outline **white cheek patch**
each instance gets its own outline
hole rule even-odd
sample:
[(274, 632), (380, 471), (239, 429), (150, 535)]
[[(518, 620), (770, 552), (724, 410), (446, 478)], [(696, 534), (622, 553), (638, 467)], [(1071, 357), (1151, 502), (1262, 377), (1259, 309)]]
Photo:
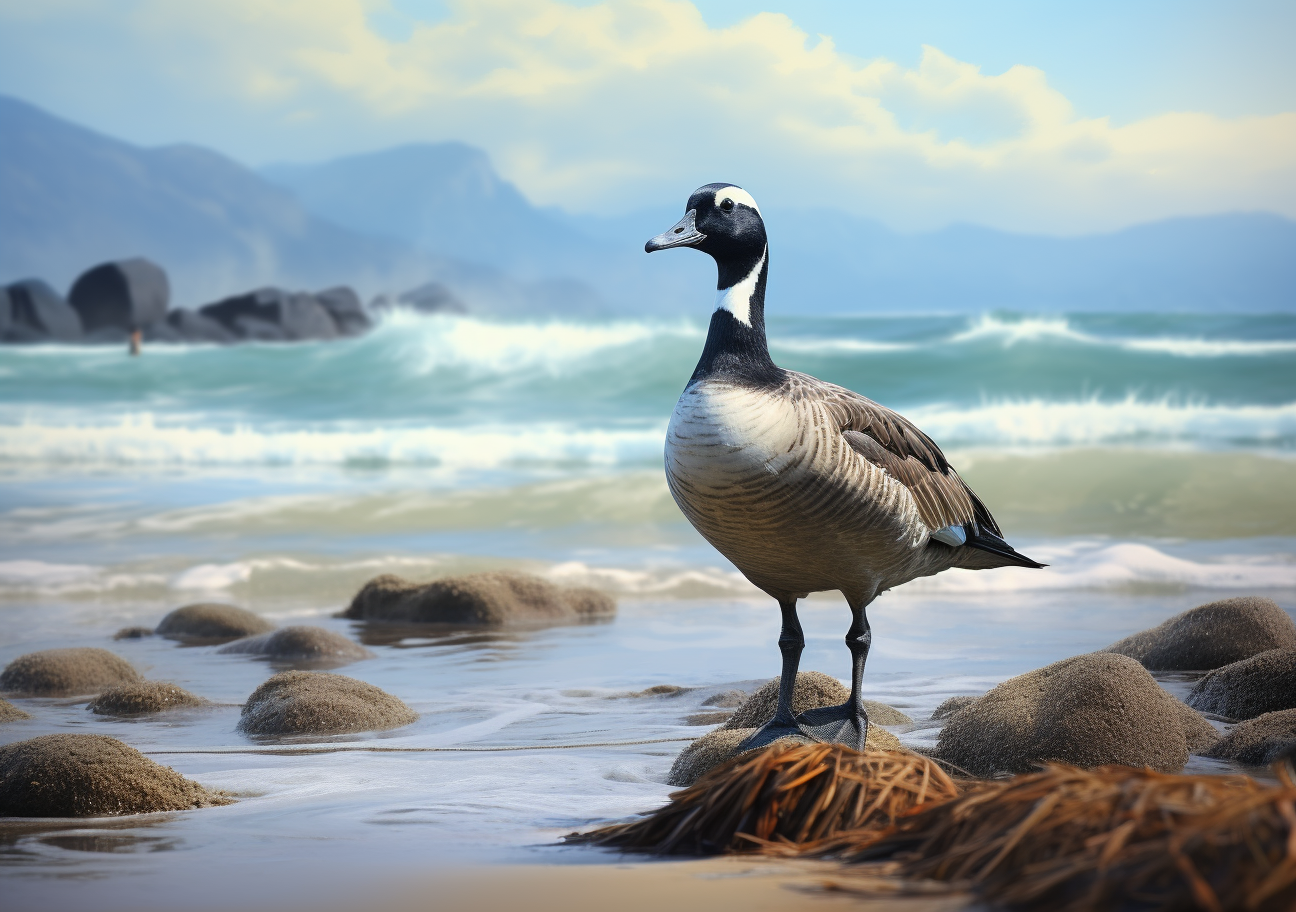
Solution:
[(753, 197), (743, 189), (732, 186), (721, 189), (715, 193), (714, 204), (719, 207), (723, 199), (729, 199), (738, 204), (742, 204), (749, 207), (760, 214), (760, 210)]
[(750, 303), (766, 259), (766, 252), (763, 250), (761, 257), (747, 276), (733, 286), (717, 291), (716, 310), (723, 309), (729, 312), (740, 322), (750, 327)]

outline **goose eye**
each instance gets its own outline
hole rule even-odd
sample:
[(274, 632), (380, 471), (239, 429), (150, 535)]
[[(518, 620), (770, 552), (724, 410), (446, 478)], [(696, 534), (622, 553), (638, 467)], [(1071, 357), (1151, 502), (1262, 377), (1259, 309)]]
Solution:
[(726, 198), (720, 202), (720, 207), (723, 211), (728, 212), (732, 211), (734, 207), (734, 203), (732, 199)]

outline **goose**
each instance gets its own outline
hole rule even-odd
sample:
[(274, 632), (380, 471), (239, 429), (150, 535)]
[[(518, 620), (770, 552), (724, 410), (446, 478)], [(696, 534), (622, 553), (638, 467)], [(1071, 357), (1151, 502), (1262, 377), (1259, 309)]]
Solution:
[[(783, 664), (775, 716), (740, 745), (749, 750), (792, 735), (864, 749), (869, 724), (860, 686), (872, 639), (866, 608), (881, 593), (916, 578), (955, 568), (1044, 567), (1010, 546), (984, 503), (963, 481), (934, 441), (903, 416), (846, 388), (776, 366), (768, 351), (764, 314), (770, 251), (760, 209), (750, 193), (733, 184), (711, 183), (693, 192), (678, 223), (645, 243), (646, 253), (689, 246), (712, 256), (718, 269), (716, 303), (701, 356), (672, 413), (665, 439), (665, 472), (671, 494), (688, 521), (755, 586), (779, 602), (783, 622), (778, 642)], [(853, 615), (845, 640), (852, 658), (851, 692), (845, 704), (793, 714), (792, 696), (804, 641), (796, 603), (813, 591), (841, 591)]]

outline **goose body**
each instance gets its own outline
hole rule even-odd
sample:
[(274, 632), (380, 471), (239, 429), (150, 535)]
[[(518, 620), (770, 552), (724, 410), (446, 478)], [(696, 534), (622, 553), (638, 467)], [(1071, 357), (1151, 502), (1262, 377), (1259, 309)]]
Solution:
[[(1008, 545), (988, 509), (956, 473), (934, 441), (901, 415), (847, 389), (775, 365), (769, 355), (764, 326), (764, 299), (770, 255), (760, 212), (751, 196), (734, 185), (710, 184), (692, 194), (683, 220), (646, 244), (647, 251), (690, 245), (712, 255), (718, 266), (717, 302), (701, 357), (672, 414), (665, 441), (665, 471), (671, 494), (690, 523), (755, 585), (779, 601), (785, 622), (779, 644), (785, 658), (778, 713), (748, 747), (793, 734), (863, 746), (868, 724), (859, 687), (871, 637), (864, 609), (881, 591), (951, 568), (1040, 567)], [(853, 655), (852, 696), (845, 704), (792, 717), (789, 702), (803, 641), (795, 603), (811, 592), (839, 589), (852, 607), (853, 621), (846, 641)]]

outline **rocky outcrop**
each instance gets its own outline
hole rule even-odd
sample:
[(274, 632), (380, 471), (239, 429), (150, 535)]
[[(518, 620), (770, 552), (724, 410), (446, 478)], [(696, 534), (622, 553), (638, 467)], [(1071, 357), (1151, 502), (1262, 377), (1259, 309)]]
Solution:
[(123, 338), (132, 331), (166, 318), (170, 297), (169, 280), (161, 267), (142, 257), (100, 264), (86, 271), (74, 283), (68, 295), (69, 302), (79, 315), (84, 332), (88, 335), (105, 331), (117, 331)]
[(431, 623), (471, 626), (501, 626), (535, 623), (570, 622), (612, 617), (616, 609), (614, 599), (593, 589), (561, 587), (535, 576), (511, 572), (486, 572), (442, 579), (426, 584), (414, 583), (393, 575), (378, 576), (364, 586), (341, 616), (349, 619), (409, 623)]
[(193, 310), (181, 308), (169, 312), (165, 319), (151, 324), (144, 328), (144, 341), (170, 343), (229, 344), (239, 341), (237, 336), (218, 321)]
[(176, 685), (167, 682), (143, 681), (137, 683), (122, 685), (106, 690), (88, 704), (87, 709), (94, 713), (102, 715), (127, 716), (150, 714), (178, 708), (192, 708), (210, 705), (206, 699), (199, 697)]
[(354, 290), (346, 286), (339, 286), (315, 293), (315, 298), (331, 316), (339, 334), (343, 336), (354, 336), (363, 334), (371, 328), (372, 322), (359, 297)]
[(167, 614), (158, 625), (155, 631), (158, 635), (173, 638), (202, 640), (214, 642), (232, 640), (269, 632), (274, 629), (274, 625), (260, 616), (248, 610), (236, 606), (218, 603), (197, 603), (175, 609)]
[(199, 314), (215, 320), (241, 341), (301, 341), (334, 339), (340, 335), (339, 329), (328, 309), (313, 295), (302, 292), (289, 292), (279, 288), (267, 287), (244, 294), (232, 296), (199, 309)]
[(101, 817), (183, 810), (231, 803), (222, 793), (209, 790), (170, 769), (153, 762), (138, 751), (113, 738), (91, 734), (50, 734), (0, 747), (0, 817)]
[[(669, 785), (680, 787), (690, 785), (713, 767), (741, 753), (739, 746), (748, 737), (773, 717), (777, 704), (779, 679), (773, 679), (741, 704), (724, 725), (695, 741), (683, 750), (674, 763), (667, 779)], [(793, 695), (792, 706), (794, 713), (844, 703), (850, 691), (835, 679), (818, 671), (798, 673)], [(866, 701), (871, 722), (866, 741), (867, 747), (881, 749), (901, 749), (900, 742), (894, 735), (882, 728), (880, 724), (903, 724), (909, 720), (904, 714), (884, 704)], [(788, 738), (774, 743), (812, 743), (810, 738)], [(880, 722), (875, 716), (903, 720), (896, 722)]]
[(1271, 650), (1213, 671), (1197, 682), (1186, 701), (1194, 709), (1234, 720), (1251, 719), (1266, 713), (1296, 708), (1296, 648)]
[(1288, 709), (1263, 714), (1253, 719), (1238, 724), (1228, 735), (1221, 739), (1206, 752), (1206, 756), (1231, 760), (1245, 765), (1258, 766), (1268, 765), (1296, 751), (1296, 709)]
[(0, 342), (80, 342), (84, 336), (81, 321), (75, 309), (46, 283), (38, 279), (27, 279), (7, 286), (5, 298), (0, 304), (7, 302), (8, 306), (0, 314)]
[(1154, 628), (1134, 634), (1108, 647), (1103, 651), (1128, 656), (1153, 671), (1203, 671), (1215, 669), (1277, 648), (1296, 648), (1296, 622), (1270, 598), (1248, 596), (1221, 600), (1197, 607), (1173, 617)]
[(935, 755), (975, 776), (1027, 772), (1050, 760), (1084, 767), (1117, 764), (1148, 767), (1168, 773), (1183, 769), (1191, 749), (1203, 747), (1213, 739), (1213, 729), (1161, 688), (1144, 667), (1129, 657), (1099, 652), (1070, 658), (1006, 681), (972, 703), (953, 713), (940, 734)]
[(142, 680), (137, 671), (125, 660), (104, 649), (85, 647), (75, 647), (40, 651), (23, 655), (9, 663), (0, 675), (0, 690), (30, 696), (57, 697), (99, 693), (113, 686), (136, 683)]
[(262, 656), (272, 659), (320, 665), (341, 665), (373, 657), (373, 652), (343, 636), (323, 628), (304, 626), (289, 626), (258, 636), (237, 640), (222, 647), (218, 652), (226, 654), (242, 654)]
[(413, 723), (419, 716), (402, 701), (372, 685), (352, 678), (319, 672), (290, 671), (274, 675), (254, 691), (243, 708), (238, 728), (245, 733), (255, 735), (339, 734), (355, 732), (388, 730)]

